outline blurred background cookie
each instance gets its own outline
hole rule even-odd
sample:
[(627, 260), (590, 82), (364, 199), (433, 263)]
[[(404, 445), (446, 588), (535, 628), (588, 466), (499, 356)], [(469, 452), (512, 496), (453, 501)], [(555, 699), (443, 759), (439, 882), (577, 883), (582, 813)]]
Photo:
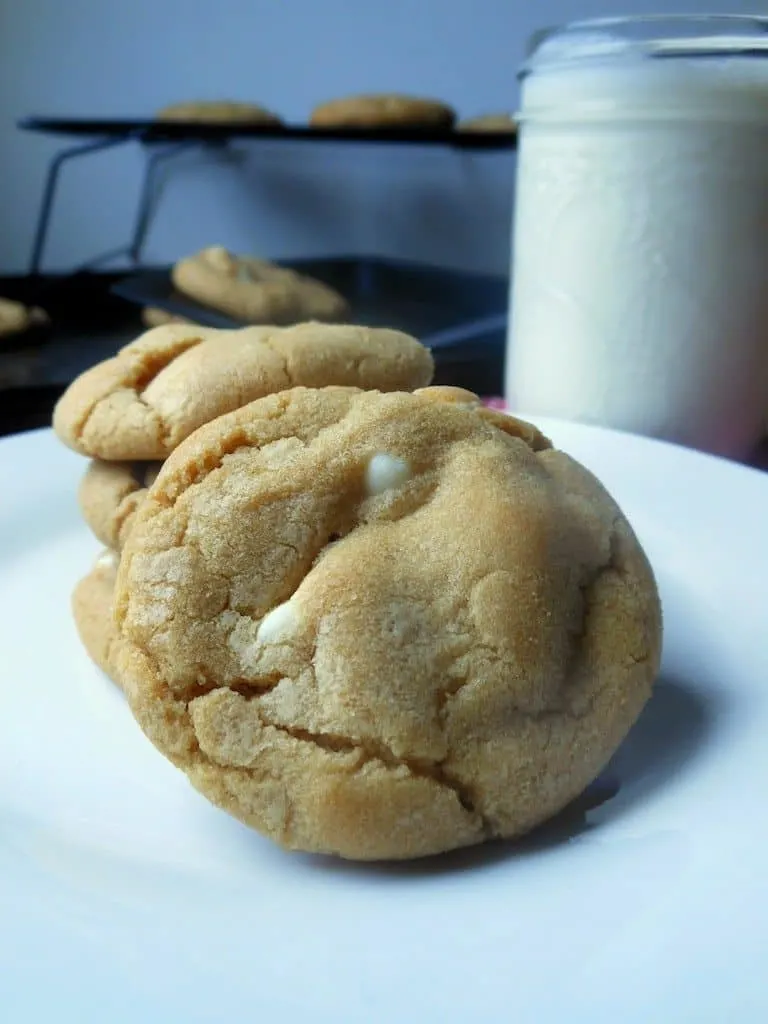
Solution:
[(389, 94), (361, 94), (326, 101), (315, 107), (310, 116), (310, 124), (317, 127), (393, 128), (398, 127), (450, 128), (455, 120), (455, 112), (447, 103), (437, 100), (393, 93)]
[(517, 121), (511, 114), (504, 112), (488, 113), (461, 120), (456, 124), (456, 130), (462, 132), (492, 132), (514, 134), (518, 131)]
[(35, 306), (28, 306), (21, 302), (0, 297), (0, 389), (27, 388), (34, 383), (43, 366), (42, 347), (50, 335), (50, 319), (45, 311)]
[(0, 342), (4, 341), (13, 335), (21, 334), (33, 327), (47, 326), (49, 322), (48, 314), (42, 309), (34, 306), (28, 306), (20, 302), (0, 297)]
[(172, 281), (178, 291), (199, 303), (226, 314), (244, 323), (286, 324), (309, 320), (337, 321), (345, 318), (349, 311), (346, 300), (331, 287), (314, 279), (255, 257), (234, 255), (221, 246), (211, 246), (178, 262), (172, 270)]
[(167, 105), (156, 112), (156, 121), (200, 123), (237, 123), (257, 125), (278, 125), (283, 122), (277, 115), (260, 105), (254, 103), (226, 100), (199, 100), (195, 101), (183, 101)]
[(165, 310), (158, 307), (148, 306), (142, 309), (140, 314), (142, 323), (145, 327), (149, 329), (171, 323), (184, 323), (189, 324), (194, 323), (189, 318), (175, 314), (170, 313)]

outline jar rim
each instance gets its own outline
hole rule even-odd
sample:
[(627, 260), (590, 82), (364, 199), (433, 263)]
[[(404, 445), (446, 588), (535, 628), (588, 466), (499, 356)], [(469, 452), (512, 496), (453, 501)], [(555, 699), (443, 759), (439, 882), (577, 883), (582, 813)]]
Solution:
[(519, 72), (520, 78), (538, 71), (618, 60), (678, 59), (744, 57), (768, 57), (768, 16), (756, 14), (669, 14), (665, 13), (591, 18), (541, 28), (529, 38), (525, 60)]

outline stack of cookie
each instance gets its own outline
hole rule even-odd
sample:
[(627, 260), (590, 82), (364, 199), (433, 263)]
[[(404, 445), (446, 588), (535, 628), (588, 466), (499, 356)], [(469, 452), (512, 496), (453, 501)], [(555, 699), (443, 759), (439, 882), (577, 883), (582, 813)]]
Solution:
[(647, 701), (660, 660), (661, 610), (650, 565), (621, 511), (595, 478), (528, 424), (483, 406), (475, 396), (458, 388), (418, 387), (431, 377), (430, 356), (412, 338), (393, 332), (310, 324), (295, 328), (196, 333), (177, 325), (151, 332), (76, 382), (56, 409), (55, 427), (63, 441), (87, 455), (115, 462), (91, 466), (82, 490), (85, 516), (113, 549), (76, 589), (75, 612), (84, 643), (122, 687), (141, 730), (206, 798), (285, 847), (364, 859), (416, 857), (527, 831), (572, 801), (600, 771)]
[(337, 322), (344, 320), (349, 312), (346, 300), (331, 287), (310, 277), (255, 257), (234, 255), (221, 246), (211, 246), (177, 262), (172, 271), (172, 281), (178, 291), (202, 305), (227, 315), (236, 321), (248, 324), (290, 324), (310, 320)]
[(258, 398), (295, 386), (322, 387), (332, 384), (386, 390), (406, 390), (430, 383), (433, 370), (431, 355), (414, 339), (398, 331), (307, 323), (290, 328), (256, 327), (227, 331), (176, 324), (151, 329), (108, 360), (93, 367), (75, 380), (56, 406), (53, 426), (61, 441), (91, 459), (80, 486), (79, 499), (84, 519), (107, 550), (75, 590), (74, 609), (82, 640), (94, 660), (111, 675), (111, 593), (120, 556), (135, 515), (166, 457), (198, 427)]

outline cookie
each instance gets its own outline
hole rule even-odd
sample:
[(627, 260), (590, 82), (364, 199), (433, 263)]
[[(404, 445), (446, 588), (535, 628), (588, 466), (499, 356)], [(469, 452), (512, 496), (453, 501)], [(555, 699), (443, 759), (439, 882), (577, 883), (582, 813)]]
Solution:
[(84, 519), (95, 535), (109, 550), (120, 551), (131, 527), (134, 515), (145, 497), (148, 488), (157, 476), (162, 463), (109, 462), (94, 460), (89, 465), (81, 482), (78, 494), (79, 505)]
[(331, 128), (351, 127), (356, 128), (423, 128), (430, 129), (451, 128), (455, 119), (455, 112), (449, 105), (437, 100), (394, 94), (363, 94), (327, 101), (315, 107), (310, 116), (310, 124), (316, 127)]
[(159, 326), (163, 326), (170, 323), (185, 323), (190, 324), (195, 322), (186, 317), (170, 313), (163, 309), (151, 306), (142, 308), (141, 313), (141, 319), (144, 326), (149, 329)]
[(119, 558), (114, 552), (105, 551), (97, 560), (90, 572), (76, 585), (72, 597), (72, 610), (78, 634), (87, 653), (93, 662), (114, 681), (117, 681), (112, 655), (116, 632), (112, 613), (115, 582)]
[(517, 121), (510, 113), (488, 113), (459, 121), (456, 126), (456, 130), (462, 132), (489, 132), (517, 134)]
[(60, 440), (81, 454), (108, 461), (133, 460), (148, 461), (163, 460), (186, 437), (204, 423), (264, 395), (297, 385), (318, 386), (337, 384), (385, 390), (410, 390), (430, 382), (434, 366), (429, 351), (410, 336), (394, 330), (309, 323), (285, 329), (254, 327), (230, 331), (173, 324), (148, 331), (113, 357), (87, 370), (71, 384), (54, 408), (53, 427)]
[(159, 110), (155, 116), (156, 121), (221, 124), (282, 125), (281, 118), (259, 104), (225, 100), (200, 100), (198, 101), (184, 101), (168, 105)]
[(269, 262), (251, 257), (233, 255), (221, 246), (212, 246), (178, 262), (172, 270), (172, 281), (178, 291), (200, 303), (245, 323), (288, 324), (311, 319), (325, 321), (343, 320), (349, 312), (347, 302), (338, 292), (321, 282)]
[(14, 334), (21, 333), (33, 327), (49, 323), (49, 319), (45, 311), (37, 307), (29, 307), (20, 302), (0, 297), (0, 338), (4, 338)]
[(601, 770), (643, 707), (658, 669), (661, 632), (659, 600), (650, 567), (625, 517), (597, 480), (530, 425), (485, 408), (467, 391), (437, 388), (409, 394), (300, 388), (262, 399), (203, 427), (169, 458), (147, 496), (124, 548), (116, 586), (117, 664), (133, 712), (145, 733), (208, 799), (286, 847), (359, 859), (411, 858), (527, 831), (569, 804)]

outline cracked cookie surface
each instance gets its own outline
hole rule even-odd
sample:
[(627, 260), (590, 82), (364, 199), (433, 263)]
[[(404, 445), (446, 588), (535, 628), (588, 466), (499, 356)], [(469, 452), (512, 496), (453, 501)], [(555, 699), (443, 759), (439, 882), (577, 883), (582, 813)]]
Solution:
[(119, 558), (115, 552), (105, 551), (97, 560), (87, 575), (78, 582), (72, 594), (72, 611), (78, 635), (89, 657), (111, 680), (117, 682), (113, 652), (113, 645), (117, 636), (113, 616), (113, 598)]
[(245, 323), (264, 324), (289, 324), (304, 320), (334, 321), (345, 319), (349, 312), (347, 301), (333, 288), (311, 277), (254, 257), (233, 254), (221, 246), (211, 246), (177, 263), (172, 269), (172, 280), (178, 290), (196, 301)]
[(661, 653), (660, 607), (651, 569), (625, 517), (597, 480), (529, 425), (480, 406), (474, 396), (454, 388), (428, 388), (413, 394), (296, 389), (260, 400), (196, 431), (166, 462), (134, 522), (121, 562), (115, 593), (118, 669), (134, 713), (146, 734), (209, 799), (285, 846), (361, 859), (414, 857), (526, 831), (561, 809), (600, 772), (649, 697)]
[(71, 384), (54, 408), (53, 427), (59, 439), (79, 453), (103, 460), (161, 460), (200, 425), (267, 394), (300, 385), (317, 388), (332, 384), (393, 391), (414, 389), (430, 382), (434, 365), (429, 351), (411, 336), (395, 330), (309, 322), (289, 328), (253, 327), (229, 331), (175, 323), (148, 331), (111, 358), (87, 370)]

